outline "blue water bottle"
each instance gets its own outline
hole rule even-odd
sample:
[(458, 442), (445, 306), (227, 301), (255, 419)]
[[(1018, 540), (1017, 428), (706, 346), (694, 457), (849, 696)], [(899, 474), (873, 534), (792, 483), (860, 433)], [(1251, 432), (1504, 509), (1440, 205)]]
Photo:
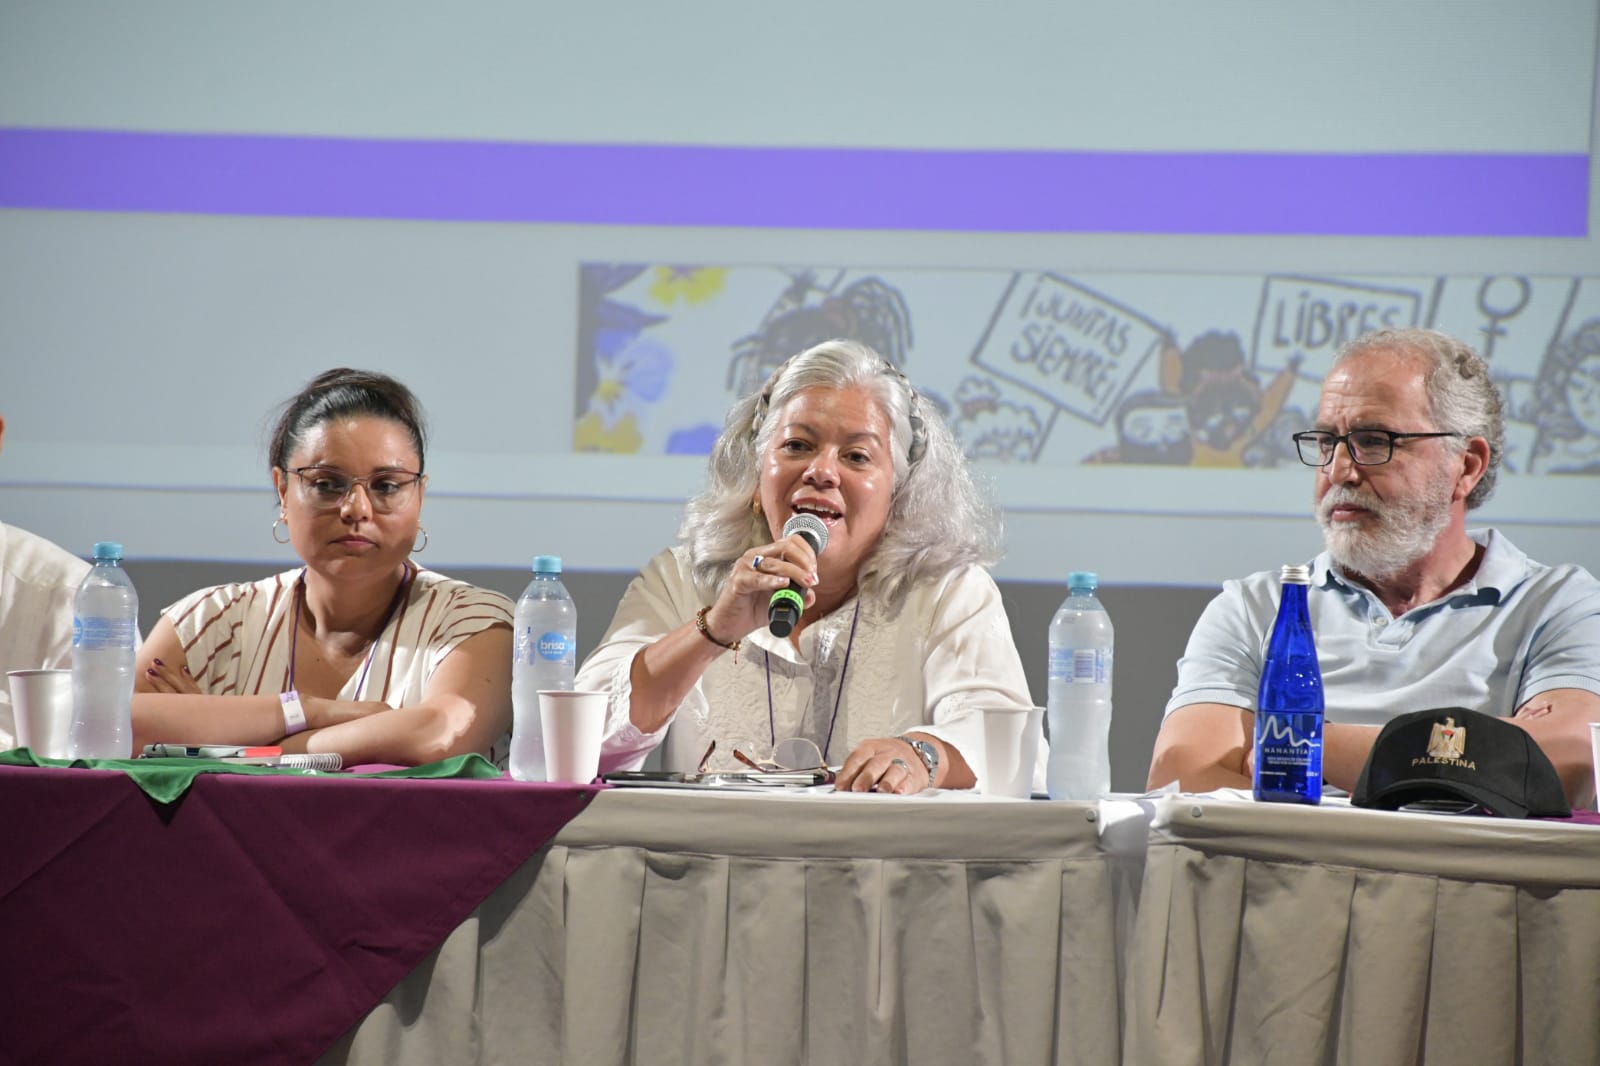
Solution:
[(1282, 591), (1279, 609), (1268, 646), (1259, 689), (1255, 719), (1253, 792), (1257, 801), (1319, 804), (1322, 791), (1322, 746), (1324, 719), (1323, 685), (1307, 605), (1310, 567), (1287, 565), (1281, 571)]

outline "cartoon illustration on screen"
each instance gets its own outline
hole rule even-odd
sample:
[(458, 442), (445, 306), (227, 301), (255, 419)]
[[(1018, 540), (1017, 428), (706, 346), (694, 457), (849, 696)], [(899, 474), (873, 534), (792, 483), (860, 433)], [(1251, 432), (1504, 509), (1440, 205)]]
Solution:
[(1511, 473), (1600, 474), (1600, 278), (1503, 275), (1344, 277), (1286, 274), (1221, 276), (1136, 273), (1073, 275), (1041, 270), (866, 270), (848, 267), (586, 263), (579, 270), (578, 358), (574, 367), (573, 450), (665, 456), (707, 454), (733, 401), (760, 388), (780, 362), (816, 343), (841, 336), (866, 342), (910, 374), (920, 393), (941, 409), (968, 456), (986, 462), (1066, 467), (1117, 464), (1196, 469), (1269, 469), (1296, 465), (1291, 436), (1313, 420), (1321, 382), (1342, 345), (1373, 328), (1431, 325), (1480, 342), (1508, 407), (1505, 467)]
[(1244, 466), (1246, 451), (1273, 426), (1294, 383), (1301, 358), (1296, 355), (1263, 386), (1247, 362), (1241, 342), (1236, 333), (1218, 331), (1206, 333), (1190, 344), (1179, 357), (1176, 393), (1183, 397), (1193, 441), (1192, 465), (1209, 467)]
[(1540, 366), (1535, 385), (1538, 404), (1534, 415), (1538, 432), (1530, 458), (1530, 472), (1561, 474), (1600, 474), (1600, 318), (1588, 320), (1576, 331), (1552, 344)]
[(612, 294), (641, 276), (648, 268), (634, 265), (584, 264), (580, 274), (579, 350), (589, 356), (579, 360), (576, 391), (578, 404), (573, 436), (573, 450), (632, 453), (640, 451), (643, 440), (639, 426), (645, 410), (660, 399), (674, 362), (669, 350), (643, 335), (646, 329), (668, 320), (666, 315), (649, 313), (632, 304), (612, 298)]
[(734, 357), (728, 368), (727, 383), (732, 396), (743, 396), (758, 389), (781, 363), (794, 354), (830, 339), (852, 339), (869, 345), (897, 367), (904, 368), (912, 341), (911, 315), (902, 292), (873, 275), (839, 287), (847, 273), (843, 270), (834, 271), (830, 283), (819, 284), (816, 271), (806, 270), (790, 274), (791, 281), (763, 316), (756, 330), (732, 343)]
[(1115, 416), (1116, 442), (1085, 457), (1086, 463), (1127, 463), (1232, 467), (1277, 465), (1285, 456), (1285, 450), (1266, 438), (1279, 421), (1301, 360), (1296, 355), (1264, 387), (1250, 366), (1236, 332), (1206, 332), (1181, 351), (1171, 340), (1163, 345), (1159, 361), (1159, 388), (1136, 391), (1122, 401)]
[(1036, 456), (1042, 435), (1042, 426), (1033, 406), (1010, 401), (992, 377), (972, 375), (963, 379), (955, 390), (953, 410), (949, 413), (951, 426), (967, 455), (976, 459), (1030, 462)]

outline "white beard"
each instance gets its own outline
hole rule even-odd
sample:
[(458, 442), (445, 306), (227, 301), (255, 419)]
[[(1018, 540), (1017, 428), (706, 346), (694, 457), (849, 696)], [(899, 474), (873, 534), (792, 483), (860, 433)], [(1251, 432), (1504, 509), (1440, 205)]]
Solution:
[[(1332, 486), (1319, 502), (1316, 514), (1328, 553), (1342, 570), (1379, 581), (1394, 577), (1428, 554), (1451, 519), (1451, 484), (1445, 483), (1427, 494), (1396, 502), (1379, 501), (1366, 491), (1346, 486)], [(1333, 507), (1343, 504), (1365, 508), (1371, 517), (1365, 525), (1333, 522), (1331, 518)]]

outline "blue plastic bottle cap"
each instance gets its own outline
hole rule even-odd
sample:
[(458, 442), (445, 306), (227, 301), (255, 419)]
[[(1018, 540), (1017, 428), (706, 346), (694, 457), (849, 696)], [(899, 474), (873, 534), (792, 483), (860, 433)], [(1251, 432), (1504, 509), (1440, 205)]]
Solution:
[(540, 555), (533, 559), (532, 568), (533, 572), (539, 574), (562, 574), (562, 562), (561, 557), (552, 555)]
[(96, 542), (93, 547), (93, 558), (98, 561), (103, 560), (109, 561), (114, 560), (120, 561), (123, 557), (123, 545), (117, 542)]
[(1098, 581), (1096, 572), (1080, 571), (1075, 571), (1068, 574), (1069, 589), (1086, 589), (1093, 592), (1097, 587)]

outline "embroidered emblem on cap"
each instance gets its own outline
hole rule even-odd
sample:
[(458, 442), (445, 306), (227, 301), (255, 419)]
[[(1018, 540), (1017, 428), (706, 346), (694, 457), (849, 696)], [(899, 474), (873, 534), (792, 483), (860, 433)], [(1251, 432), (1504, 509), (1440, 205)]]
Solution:
[(1466, 727), (1457, 725), (1453, 717), (1447, 717), (1443, 723), (1434, 722), (1428, 744), (1427, 753), (1430, 758), (1448, 760), (1457, 760), (1465, 758)]

